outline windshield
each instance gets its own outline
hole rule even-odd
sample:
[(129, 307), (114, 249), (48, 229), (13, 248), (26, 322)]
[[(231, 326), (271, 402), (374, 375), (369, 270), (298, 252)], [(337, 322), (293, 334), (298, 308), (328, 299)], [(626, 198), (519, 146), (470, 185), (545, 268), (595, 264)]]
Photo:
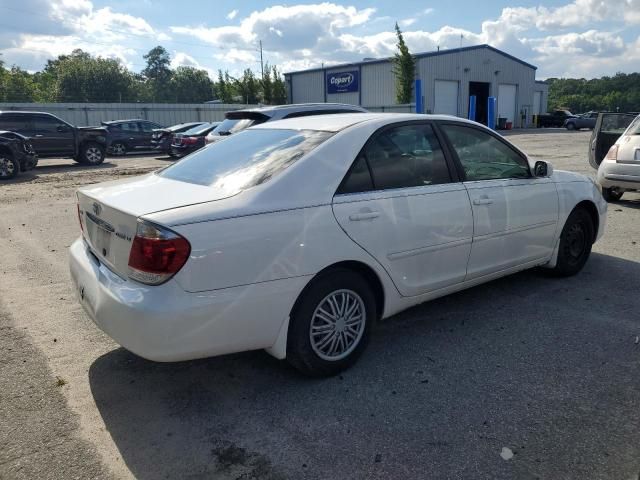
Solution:
[(305, 130), (301, 131), (274, 129), (258, 129), (241, 132), (224, 141), (214, 143), (203, 149), (199, 150), (157, 174), (163, 177), (195, 184), (208, 185), (221, 189), (233, 191), (242, 190), (265, 182), (285, 169), (333, 135), (331, 132)]
[(210, 123), (204, 123), (206, 124), (199, 125), (192, 128), (184, 132), (184, 136), (196, 135), (200, 135), (204, 134), (208, 130), (212, 128), (212, 124)]
[(248, 128), (255, 124), (255, 119), (244, 118), (242, 119), (226, 119), (211, 133), (214, 135), (228, 135), (239, 132)]

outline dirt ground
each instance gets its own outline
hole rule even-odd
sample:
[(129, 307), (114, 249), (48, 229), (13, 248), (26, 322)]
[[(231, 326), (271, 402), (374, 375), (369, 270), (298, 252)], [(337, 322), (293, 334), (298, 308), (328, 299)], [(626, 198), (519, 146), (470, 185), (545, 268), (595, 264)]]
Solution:
[[(446, 478), (565, 479), (604, 478), (637, 479), (640, 472), (640, 279), (640, 195), (630, 193), (609, 208), (607, 230), (581, 275), (567, 279), (550, 279), (536, 272), (525, 272), (416, 307), (381, 324), (359, 364), (341, 376), (325, 380), (308, 380), (262, 351), (176, 364), (146, 362), (118, 346), (91, 323), (73, 296), (67, 265), (67, 248), (79, 234), (74, 192), (81, 185), (146, 173), (168, 164), (168, 159), (137, 156), (110, 160), (99, 168), (87, 168), (65, 159), (42, 160), (37, 169), (0, 186), (0, 343), (0, 478), (204, 478), (239, 479)], [(550, 160), (555, 167), (593, 175), (586, 158), (590, 132), (542, 131), (512, 133), (509, 138), (536, 159)]]

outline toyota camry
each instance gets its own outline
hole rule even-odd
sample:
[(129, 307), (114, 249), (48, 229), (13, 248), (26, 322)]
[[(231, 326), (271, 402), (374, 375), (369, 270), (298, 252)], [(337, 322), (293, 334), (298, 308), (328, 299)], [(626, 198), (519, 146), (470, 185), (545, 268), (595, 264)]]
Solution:
[(350, 366), (366, 348), (374, 323), (423, 302), (529, 268), (542, 267), (558, 277), (576, 274), (584, 267), (594, 243), (604, 232), (606, 205), (596, 185), (584, 175), (556, 170), (544, 160), (535, 162), (500, 135), (476, 123), (449, 116), (359, 113), (297, 118), (258, 125), (198, 151), (171, 166), (145, 176), (83, 187), (77, 194), (81, 236), (70, 248), (70, 269), (81, 304), (98, 327), (131, 352), (155, 361), (178, 361), (262, 348), (277, 358), (286, 359), (306, 375), (332, 375)]

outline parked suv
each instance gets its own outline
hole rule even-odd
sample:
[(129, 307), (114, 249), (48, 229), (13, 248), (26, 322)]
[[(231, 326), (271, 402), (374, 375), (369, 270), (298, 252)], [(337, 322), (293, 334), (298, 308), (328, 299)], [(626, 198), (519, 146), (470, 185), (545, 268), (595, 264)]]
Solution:
[(0, 130), (15, 132), (28, 138), (39, 158), (56, 157), (70, 157), (78, 162), (96, 166), (104, 161), (107, 142), (107, 132), (104, 128), (96, 127), (76, 127), (49, 113), (24, 111), (0, 111)]
[(0, 131), (0, 180), (4, 180), (12, 178), (21, 172), (33, 169), (37, 165), (38, 158), (31, 144), (26, 137), (14, 132)]
[(563, 127), (565, 123), (568, 119), (576, 118), (577, 117), (567, 110), (556, 110), (550, 113), (539, 115), (537, 122), (539, 127), (545, 128), (554, 127)]
[(206, 137), (206, 143), (212, 143), (225, 137), (243, 130), (251, 126), (271, 121), (297, 117), (320, 115), (346, 113), (365, 113), (368, 111), (363, 108), (355, 105), (335, 103), (310, 103), (306, 104), (297, 104), (273, 106), (241, 110), (233, 111), (226, 113), (224, 121)]
[(153, 146), (151, 142), (154, 130), (163, 128), (161, 125), (147, 120), (137, 119), (123, 120), (102, 122), (108, 131), (109, 148), (108, 152), (113, 155), (119, 156), (124, 155), (128, 152), (139, 150), (152, 150)]

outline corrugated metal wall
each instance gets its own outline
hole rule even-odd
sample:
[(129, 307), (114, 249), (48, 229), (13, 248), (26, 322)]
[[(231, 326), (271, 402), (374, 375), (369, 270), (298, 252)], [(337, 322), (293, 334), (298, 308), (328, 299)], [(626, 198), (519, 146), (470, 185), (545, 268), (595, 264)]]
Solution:
[(541, 92), (541, 113), (548, 112), (548, 98), (549, 88), (548, 84), (540, 82), (536, 82), (534, 86), (534, 91), (537, 91)]
[(322, 71), (317, 71), (313, 72), (303, 73), (291, 76), (291, 81), (289, 85), (289, 95), (291, 99), (291, 103), (304, 103), (323, 102), (325, 101), (324, 88), (324, 76)]
[(51, 113), (74, 125), (81, 126), (99, 125), (101, 121), (137, 118), (150, 120), (162, 125), (168, 126), (183, 122), (198, 121), (222, 121), (227, 111), (249, 108), (256, 105), (230, 104), (172, 104), (112, 103), (105, 104), (97, 103), (53, 103), (49, 104), (37, 103), (0, 103), (0, 110), (18, 110), (39, 111)]
[[(532, 121), (533, 94), (534, 88), (544, 90), (540, 85), (535, 83), (535, 69), (488, 48), (478, 48), (419, 58), (417, 62), (416, 75), (422, 80), (425, 111), (432, 111), (435, 101), (435, 80), (450, 80), (457, 81), (459, 85), (458, 106), (458, 115), (465, 118), (468, 114), (469, 92), (469, 82), (484, 82), (490, 84), (490, 95), (498, 97), (498, 84), (509, 84), (517, 86), (515, 127), (523, 126), (519, 113), (524, 110), (527, 114), (524, 126), (530, 125)], [(360, 92), (331, 95), (327, 95), (326, 101), (359, 104), (370, 109), (383, 106), (388, 107), (395, 104), (395, 79), (391, 62), (378, 62), (367, 64), (361, 63)], [(357, 69), (359, 65), (349, 65), (336, 68), (306, 72), (286, 74), (292, 85), (290, 100), (294, 103), (325, 101), (325, 73)], [(542, 96), (542, 108), (546, 111), (548, 94), (545, 90)]]

